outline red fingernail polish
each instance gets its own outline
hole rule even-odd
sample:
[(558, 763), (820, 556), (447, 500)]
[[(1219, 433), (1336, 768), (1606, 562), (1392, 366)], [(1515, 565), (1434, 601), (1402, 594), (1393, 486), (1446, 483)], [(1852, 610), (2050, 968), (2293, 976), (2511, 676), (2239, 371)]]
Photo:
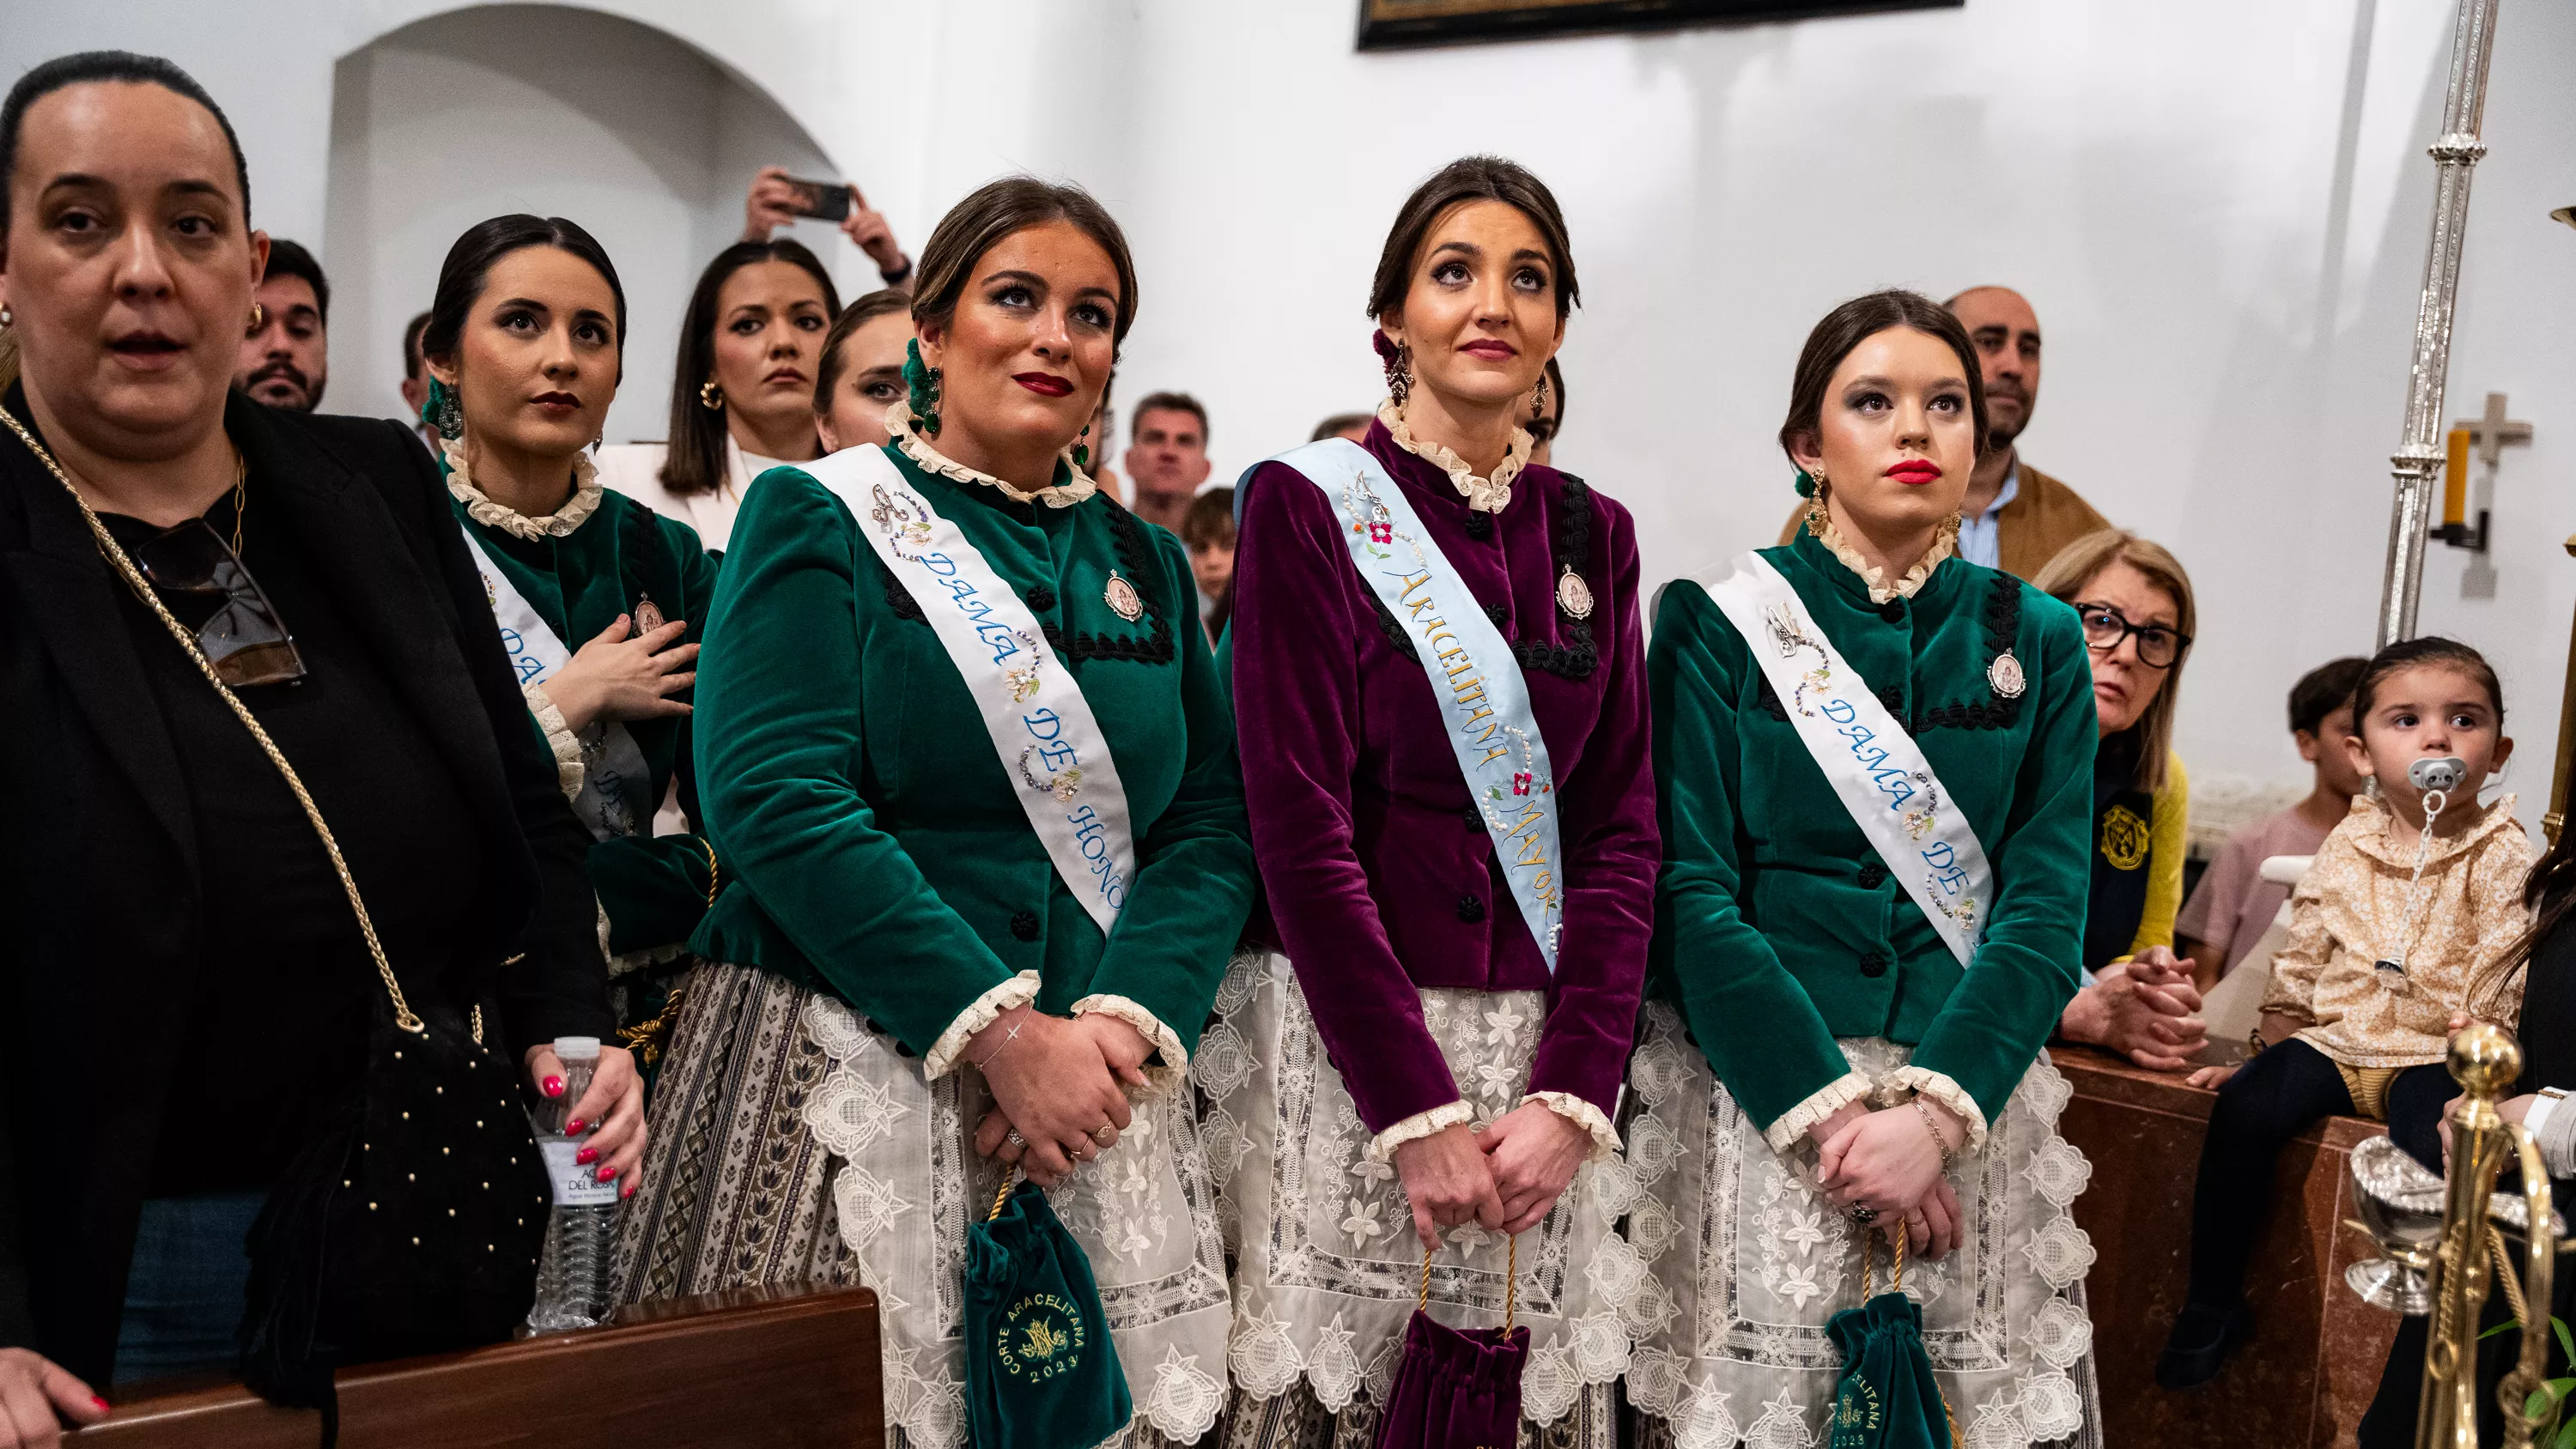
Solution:
[(635, 1191), (634, 1184), (630, 1183), (623, 1188), (621, 1194), (621, 1198), (631, 1198)]
[(109, 1411), (112, 1406), (102, 1397), (93, 1395), (91, 1401), (95, 1408), (104, 1413)]
[(547, 1076), (542, 1083), (542, 1089), (545, 1095), (550, 1098), (562, 1096), (564, 1089), (564, 1080), (558, 1076)]
[(617, 1169), (612, 1166), (600, 1168), (595, 1179), (604, 1183), (614, 1180), (617, 1176)]
[(598, 1156), (597, 1149), (590, 1147), (583, 1147), (576, 1154), (576, 1165), (586, 1165), (596, 1160)]
[(565, 1129), (565, 1135), (572, 1136), (581, 1134), (589, 1124), (582, 1119), (573, 1119), (567, 1122)]

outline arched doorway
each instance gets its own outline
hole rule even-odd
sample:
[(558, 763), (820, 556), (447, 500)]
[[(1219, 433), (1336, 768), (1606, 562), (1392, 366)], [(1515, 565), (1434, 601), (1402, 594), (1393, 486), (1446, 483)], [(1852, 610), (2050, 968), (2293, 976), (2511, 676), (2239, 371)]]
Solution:
[[(428, 305), (445, 252), (468, 225), (513, 210), (569, 217), (597, 235), (617, 265), (631, 307), (624, 380), (608, 421), (610, 443), (664, 437), (677, 329), (691, 285), (707, 258), (740, 233), (745, 185), (758, 165), (780, 164), (803, 176), (836, 174), (811, 137), (768, 96), (671, 34), (615, 16), (557, 5), (507, 3), (446, 13), (392, 31), (341, 59), (335, 68), (324, 259), (334, 281), (332, 410), (398, 415), (402, 329)], [(819, 245), (828, 232), (800, 223), (836, 272), (866, 269), (850, 248)]]

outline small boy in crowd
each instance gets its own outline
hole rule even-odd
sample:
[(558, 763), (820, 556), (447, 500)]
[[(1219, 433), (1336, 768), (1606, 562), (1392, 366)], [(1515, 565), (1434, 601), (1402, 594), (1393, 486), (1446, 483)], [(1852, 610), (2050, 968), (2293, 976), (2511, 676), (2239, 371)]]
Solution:
[(1180, 537), (1187, 548), (1200, 598), (1200, 615), (1211, 646), (1221, 637), (1230, 611), (1230, 594), (1237, 535), (1233, 509), (1234, 489), (1220, 486), (1201, 493), (1192, 500), (1181, 522)]
[(2302, 676), (2289, 695), (2289, 724), (2300, 755), (2313, 766), (2313, 789), (2297, 804), (2245, 826), (2229, 838), (2176, 919), (2177, 941), (2194, 964), (2195, 985), (2205, 993), (2252, 950), (2289, 896), (2289, 887), (2260, 879), (2261, 862), (2272, 856), (2312, 856), (2347, 815), (2363, 783), (2343, 743), (2353, 733), (2352, 694), (2367, 661), (2355, 656), (2336, 659)]

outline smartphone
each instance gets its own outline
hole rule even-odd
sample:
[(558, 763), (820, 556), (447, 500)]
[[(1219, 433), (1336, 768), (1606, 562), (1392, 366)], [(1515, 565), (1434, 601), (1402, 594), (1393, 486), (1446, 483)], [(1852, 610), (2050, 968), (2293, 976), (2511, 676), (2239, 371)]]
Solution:
[(847, 184), (837, 181), (791, 178), (786, 181), (796, 194), (792, 209), (799, 216), (837, 222), (846, 219), (850, 212), (851, 193)]

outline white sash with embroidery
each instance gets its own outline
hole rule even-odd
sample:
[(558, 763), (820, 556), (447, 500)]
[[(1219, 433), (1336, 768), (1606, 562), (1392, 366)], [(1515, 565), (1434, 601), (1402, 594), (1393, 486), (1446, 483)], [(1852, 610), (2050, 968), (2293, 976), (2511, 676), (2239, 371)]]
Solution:
[(861, 535), (917, 602), (975, 700), (1002, 764), (1024, 787), (1015, 792), (1055, 869), (1105, 934), (1115, 926), (1137, 868), (1128, 803), (1104, 733), (1076, 682), (1045, 640), (1033, 614), (954, 524), (939, 516), (879, 447), (856, 447), (798, 466), (841, 499), (855, 518)]
[[(623, 721), (598, 721), (577, 734), (584, 756), (584, 783), (571, 807), (598, 841), (649, 832), (655, 807), (649, 766)], [(460, 523), (500, 628), (501, 639), (520, 685), (541, 684), (567, 663), (571, 652), (493, 559), (471, 528)]]
[(1445, 732), (1504, 868), (1505, 879), (1552, 976), (1555, 971), (1562, 924), (1562, 877), (1558, 796), (1546, 742), (1533, 716), (1525, 678), (1509, 646), (1438, 548), (1399, 487), (1364, 447), (1335, 437), (1296, 448), (1275, 457), (1323, 489), (1344, 521), (1343, 539), (1362, 578), (1416, 641), (1416, 651), (1449, 726)]
[(1747, 553), (1698, 580), (1735, 626), (1787, 711), (1791, 722), (1851, 817), (1963, 966), (1971, 959), (1993, 899), (1993, 875), (1982, 845), (1910, 735), (1871, 692), (1857, 670), (1847, 664), (1778, 569), (1757, 553)]

